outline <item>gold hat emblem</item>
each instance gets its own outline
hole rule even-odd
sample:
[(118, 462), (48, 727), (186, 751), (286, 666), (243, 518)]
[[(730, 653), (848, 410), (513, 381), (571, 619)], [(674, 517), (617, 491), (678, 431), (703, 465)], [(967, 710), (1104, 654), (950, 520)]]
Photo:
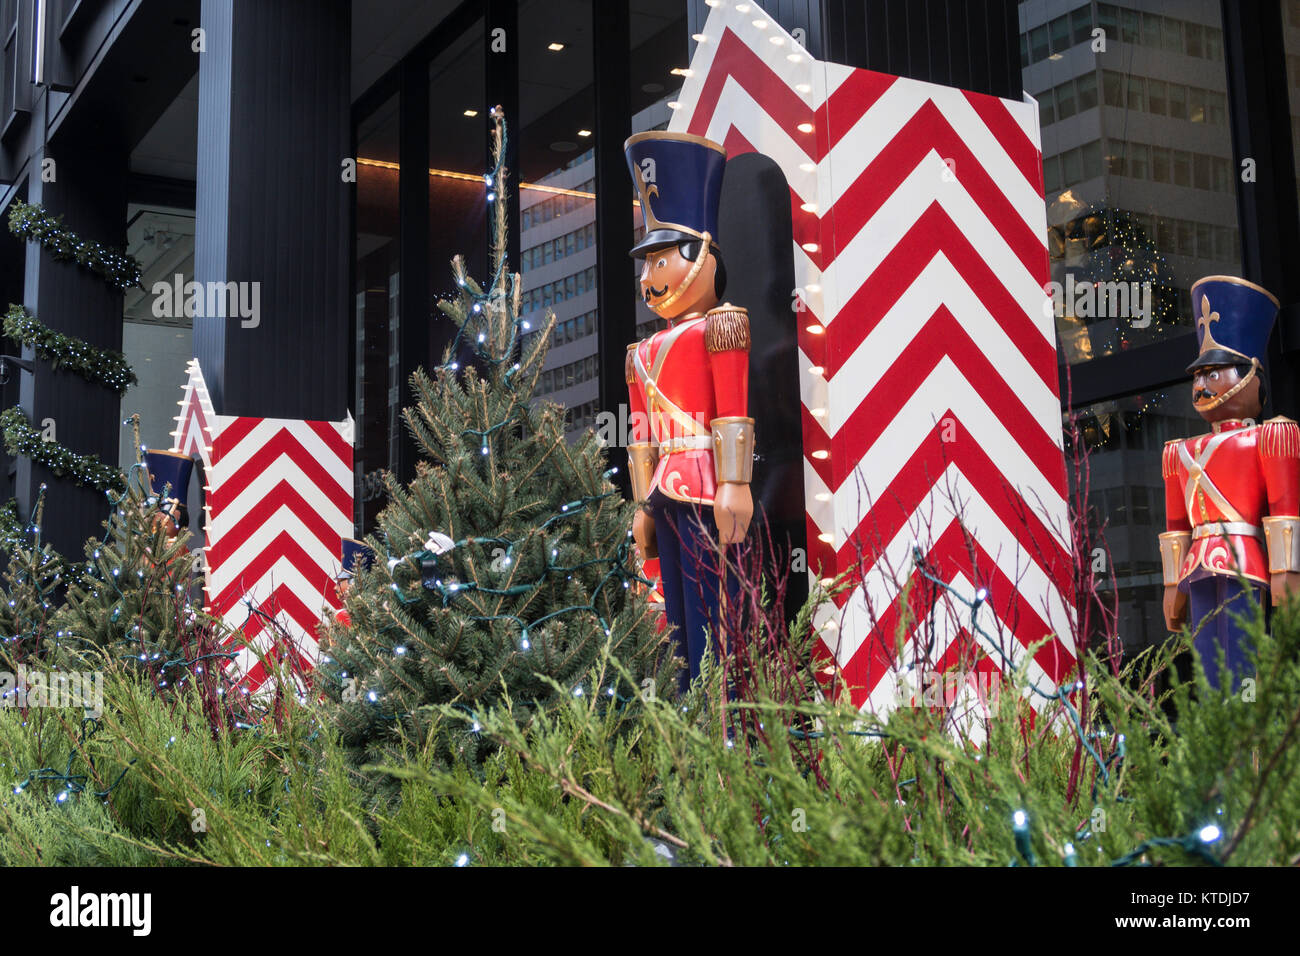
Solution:
[(1210, 301), (1204, 293), (1201, 298), (1201, 315), (1197, 320), (1197, 326), (1204, 330), (1200, 351), (1202, 355), (1211, 349), (1224, 349), (1221, 345), (1214, 340), (1211, 329), (1211, 324), (1221, 320), (1218, 311), (1211, 311)]

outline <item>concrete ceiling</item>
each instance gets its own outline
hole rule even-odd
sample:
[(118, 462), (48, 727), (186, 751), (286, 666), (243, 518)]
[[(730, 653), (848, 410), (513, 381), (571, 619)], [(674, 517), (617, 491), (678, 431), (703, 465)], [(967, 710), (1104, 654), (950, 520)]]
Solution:
[[(591, 4), (612, 0), (522, 0), (519, 14), (520, 116), (515, 120), (528, 156), (525, 173), (537, 174), (549, 162), (538, 151), (551, 152), (552, 143), (583, 145), (576, 132), (593, 124)], [(464, 35), (432, 63), (430, 73), (434, 89), (430, 116), (437, 163), (448, 168), (477, 170), (483, 163), (485, 95), (482, 25)], [(351, 89), (354, 101), (432, 31), (458, 4), (459, 0), (354, 0), (352, 19)], [(633, 76), (633, 113), (644, 106), (638, 98), (658, 99), (663, 93), (642, 92), (650, 75), (672, 83), (664, 68), (667, 60), (685, 60), (684, 3), (659, 0), (632, 0), (630, 66)], [(195, 178), (198, 113), (198, 78), (196, 74), (141, 140), (132, 155), (131, 168), (137, 172), (190, 181)], [(394, 116), (370, 131), (371, 151), (386, 152), (386, 133), (396, 133)], [(556, 53), (546, 48), (551, 41), (565, 44), (565, 49)], [(478, 118), (465, 118), (465, 109), (479, 109)], [(368, 139), (363, 123), (361, 140)]]

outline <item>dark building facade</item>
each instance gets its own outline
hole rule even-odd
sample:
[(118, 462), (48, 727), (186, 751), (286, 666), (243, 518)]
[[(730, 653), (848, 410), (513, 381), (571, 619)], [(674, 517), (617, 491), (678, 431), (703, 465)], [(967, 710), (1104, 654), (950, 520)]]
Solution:
[[(0, 0), (0, 209), (21, 198), (62, 216), (77, 234), (127, 248), (144, 266), (144, 289), (113, 295), (71, 267), (0, 234), (0, 291), (54, 329), (124, 351), (141, 382), (120, 402), (37, 361), (0, 390), (35, 423), (52, 422), (59, 442), (82, 454), (122, 463), (134, 454), (121, 422), (138, 412), (147, 444), (167, 443), (186, 360), (200, 358), (219, 414), (356, 420), (356, 503), (359, 530), (366, 530), (383, 505), (379, 474), (414, 471), (415, 453), (399, 417), (411, 371), (437, 358), (450, 338), (434, 304), (450, 285), (448, 261), (457, 252), (481, 275), (486, 260), (487, 109), (501, 105), (511, 123), (511, 260), (525, 275), (528, 309), (557, 316), (541, 394), (566, 406), (574, 430), (594, 425), (625, 402), (624, 345), (654, 326), (635, 296), (628, 250), (638, 227), (621, 144), (633, 132), (664, 127), (712, 0)], [(1299, 417), (1300, 276), (1286, 260), (1297, 249), (1296, 148), (1300, 109), (1300, 4), (1130, 0), (767, 0), (763, 8), (817, 57), (1018, 99), (1025, 91), (1039, 100), (1055, 278), (1108, 279), (1139, 234), (1094, 223), (1122, 221), (1140, 230), (1139, 255), (1168, 307), (1167, 319), (1137, 328), (1069, 315), (1059, 316), (1063, 395), (1084, 416), (1084, 438), (1093, 446), (1097, 514), (1109, 515), (1117, 566), (1113, 571), (1135, 643), (1153, 638), (1159, 627), (1158, 558), (1153, 558), (1164, 503), (1156, 491), (1160, 438), (1195, 427), (1181, 371), (1192, 351), (1184, 294), (1201, 269), (1239, 273), (1272, 289), (1286, 305), (1269, 366), (1271, 413)], [(57, 488), (58, 506), (47, 514), (48, 536), (67, 554), (98, 529), (103, 495), (52, 478), (40, 465), (4, 457), (0, 493), (27, 514), (43, 482)], [(239, 283), (256, 290), (255, 311), (229, 317), (184, 316), (159, 308), (156, 283)]]

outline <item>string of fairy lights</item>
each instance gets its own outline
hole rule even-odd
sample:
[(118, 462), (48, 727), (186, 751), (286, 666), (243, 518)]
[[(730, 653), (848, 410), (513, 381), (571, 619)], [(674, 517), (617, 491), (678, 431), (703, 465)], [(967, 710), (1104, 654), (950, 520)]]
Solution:
[(126, 252), (115, 249), (97, 241), (83, 239), (63, 227), (62, 217), (49, 214), (40, 205), (17, 201), (11, 205), (8, 220), (10, 232), (18, 238), (38, 243), (55, 261), (74, 262), (96, 274), (118, 292), (141, 286), (142, 272), (138, 262)]
[[(136, 663), (148, 674), (153, 694), (182, 689), (190, 677), (200, 678), (209, 662), (215, 662), (214, 673), (224, 674), (225, 666), (238, 655), (238, 650), (223, 650), (190, 654), (151, 640), (138, 620), (115, 642), (124, 648), (112, 656), (121, 663)], [(98, 599), (101, 589), (108, 588), (115, 605), (108, 621), (115, 625), (131, 599), (121, 585), (123, 580), (121, 565), (114, 566), (112, 556), (120, 562), (126, 555), (107, 544), (92, 549), (83, 565), (69, 567), (44, 547), (39, 516), (46, 486), (42, 484), (32, 523), (16, 529), (19, 538), (6, 541), (5, 550), (30, 546), (39, 560), (34, 573), (55, 574), (55, 583), (63, 573), (75, 571), (77, 582)], [(88, 716), (82, 722), (77, 742), (71, 749), (64, 769), (46, 766), (29, 771), (21, 782), (14, 785), (13, 794), (21, 794), (35, 782), (58, 784), (51, 801), (61, 805), (74, 796), (88, 792), (99, 798), (107, 798), (137, 759), (130, 760), (103, 790), (89, 790), (89, 774), (73, 772), (77, 755), (84, 755), (93, 768), (93, 760), (85, 753), (85, 745), (102, 726), (98, 717)], [(147, 467), (139, 461), (124, 473), (121, 493), (105, 492), (112, 513), (119, 521), (128, 518), (127, 509), (138, 507), (131, 498), (134, 489), (149, 489)], [(171, 591), (171, 573), (164, 561), (153, 561), (151, 575), (137, 567), (135, 577), (141, 594), (165, 595)], [(26, 619), (14, 633), (0, 637), (0, 642), (11, 646), (25, 639), (39, 637), (48, 623), (48, 617)], [(137, 491), (145, 525), (171, 490), (166, 486), (158, 496)], [(54, 636), (59, 643), (76, 641), (91, 645), (96, 643), (68, 629), (58, 629)], [(188, 608), (185, 583), (174, 584), (180, 614)], [(238, 720), (234, 728), (259, 732), (256, 724)], [(19, 571), (13, 576), (16, 584), (25, 583), (27, 572)], [(257, 708), (244, 688), (244, 706)], [(50, 602), (42, 600), (41, 611), (51, 611)], [(21, 694), (19, 688), (8, 690), (4, 697)], [(226, 697), (226, 687), (217, 689), (218, 696)], [(10, 600), (9, 607), (16, 611), (16, 601)], [(128, 419), (124, 424), (135, 425), (136, 419)]]
[(55, 370), (62, 368), (79, 376), (88, 382), (104, 386), (121, 396), (139, 380), (121, 352), (97, 347), (83, 340), (54, 331), (42, 323), (23, 306), (12, 303), (3, 321), (4, 334), (8, 338), (33, 348), (36, 358), (49, 361)]
[[(1116, 736), (1115, 752), (1105, 760), (1090, 741), (1095, 735), (1086, 734), (1077, 711), (1068, 696), (1084, 689), (1083, 681), (1075, 681), (1061, 685), (1049, 693), (1030, 680), (1027, 687), (1046, 702), (1058, 702), (1069, 719), (1068, 724), (1084, 750), (1097, 766), (1098, 777), (1103, 784), (1110, 785), (1112, 765), (1118, 765), (1125, 753), (1124, 735)], [(1222, 829), (1215, 822), (1206, 822), (1184, 836), (1149, 838), (1127, 853), (1111, 862), (1111, 866), (1126, 866), (1140, 863), (1151, 848), (1176, 847), (1210, 865), (1221, 866), (1222, 862), (1209, 848), (1222, 837)], [(990, 599), (986, 588), (979, 589), (973, 599), (968, 599), (938, 575), (928, 562), (919, 544), (913, 544), (913, 564), (922, 578), (970, 611), (970, 629), (982, 640), (981, 646), (994, 649), (1001, 659), (1002, 670), (1013, 670), (1016, 664), (1003, 649), (1000, 642), (987, 632), (979, 622), (979, 611)], [(1035, 866), (1037, 862), (1032, 846), (1029, 813), (1019, 807), (1012, 812), (1012, 830), (1017, 850), (1024, 865)], [(1063, 845), (1063, 863), (1067, 866), (1077, 866), (1077, 852), (1071, 840)], [(1082, 842), (1093, 837), (1090, 818), (1076, 831), (1075, 840)], [(1091, 795), (1096, 798), (1096, 784)], [(1013, 860), (1011, 865), (1021, 865)]]
[(68, 478), (76, 484), (106, 491), (122, 488), (122, 476), (120, 470), (102, 461), (98, 456), (91, 454), (84, 455), (76, 453), (57, 442), (44, 440), (41, 432), (31, 424), (20, 406), (14, 406), (0, 413), (0, 427), (7, 452), (12, 456), (24, 457), (49, 469), (55, 476)]

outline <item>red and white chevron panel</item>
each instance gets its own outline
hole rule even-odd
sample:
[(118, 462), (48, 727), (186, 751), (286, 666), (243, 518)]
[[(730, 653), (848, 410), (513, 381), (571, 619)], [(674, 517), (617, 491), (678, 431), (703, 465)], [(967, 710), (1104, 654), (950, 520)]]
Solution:
[[(353, 532), (353, 477), (352, 422), (327, 422), (220, 416), (213, 449), (207, 553), (210, 609), (264, 654), (276, 643), (268, 619), (276, 620), (290, 636), (291, 645), (276, 652), (295, 656), (297, 665), (309, 670), (315, 664), (318, 650), (317, 629), (324, 607), (338, 607), (333, 578), (338, 567), (340, 542)], [(246, 647), (233, 662), (251, 691), (267, 680), (265, 665)]]
[[(200, 454), (206, 471), (206, 606), (250, 645), (265, 653), (277, 642), (268, 621), (276, 621), (288, 638), (276, 652), (291, 656), (300, 668), (311, 669), (318, 655), (317, 630), (322, 612), (340, 607), (333, 581), (339, 565), (341, 539), (353, 535), (353, 422), (350, 416), (343, 423), (216, 416), (197, 360), (191, 360), (172, 450)], [(266, 681), (266, 668), (251, 648), (243, 648), (231, 665), (251, 693)]]
[[(918, 658), (969, 671), (996, 669), (1050, 634), (1029, 674), (1045, 690), (1068, 678), (1077, 656), (1070, 628), (1071, 566), (1054, 329), (1044, 285), (1049, 278), (1037, 106), (1031, 101), (1017, 102), (815, 60), (753, 2), (713, 1), (670, 127), (724, 143), (730, 156), (757, 150), (775, 160), (787, 177), (794, 225), (793, 252), (800, 295), (799, 331), (809, 562), (824, 578), (856, 566), (856, 587), (819, 612), (823, 638), (857, 704), (883, 712), (898, 703), (900, 675)], [(923, 587), (911, 559), (914, 544), (961, 595), (988, 592), (979, 614), (987, 639), (971, 631), (969, 610)], [(899, 658), (894, 644), (904, 600), (910, 602), (910, 639)]]
[(170, 434), (173, 438), (172, 451), (185, 453), (193, 457), (196, 453), (201, 457), (205, 470), (210, 470), (211, 464), (213, 433), (212, 428), (216, 417), (198, 360), (192, 358), (187, 367), (187, 378), (183, 398), (179, 401), (180, 411), (176, 419), (177, 428)]

